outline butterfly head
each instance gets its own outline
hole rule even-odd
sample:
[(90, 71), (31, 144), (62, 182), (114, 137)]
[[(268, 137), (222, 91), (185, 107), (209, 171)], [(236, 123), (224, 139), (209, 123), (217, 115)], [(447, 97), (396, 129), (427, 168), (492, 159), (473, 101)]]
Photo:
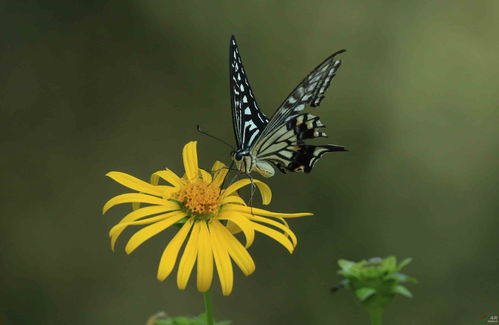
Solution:
[(241, 161), (242, 160), (244, 156), (250, 154), (246, 151), (238, 150), (237, 151), (233, 151), (232, 150), (231, 155), (233, 159), (236, 163)]

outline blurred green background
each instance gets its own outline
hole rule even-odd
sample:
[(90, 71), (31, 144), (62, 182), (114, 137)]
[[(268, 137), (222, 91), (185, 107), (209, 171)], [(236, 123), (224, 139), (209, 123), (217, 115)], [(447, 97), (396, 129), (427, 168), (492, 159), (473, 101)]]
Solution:
[(195, 132), (197, 122), (207, 131), (233, 141), (228, 86), (228, 43), (231, 33), (236, 35), (248, 75), (262, 110), (269, 116), (299, 81), (328, 54), (346, 47), (343, 64), (317, 113), (328, 127), (329, 142), (347, 146), (350, 152), (326, 155), (311, 174), (277, 175), (268, 181), (274, 192), (271, 211), (312, 211), (316, 215), (290, 221), (300, 240), (293, 256), (271, 240), (260, 235), (250, 250), (258, 268), (249, 278), (236, 271), (233, 295), (221, 297), (217, 279), (214, 290), (215, 315), (219, 319), (233, 319), (235, 324), (367, 324), (367, 315), (346, 290), (331, 295), (328, 289), (338, 282), (336, 259), (394, 255), (415, 258), (404, 272), (417, 278), (421, 284), (409, 286), (415, 297), (411, 300), (399, 296), (385, 314), (386, 324), (477, 324), (484, 313), (499, 313), (498, 234), (498, 61), (499, 1), (243, 1), (5, 1), (0, 4), (0, 76), (2, 209), (0, 247), (0, 324), (144, 324), (147, 317), (163, 309), (171, 315), (201, 313), (202, 301), (192, 277), (187, 291), (177, 290), (174, 277), (161, 284), (154, 276), (168, 232), (153, 238), (128, 257), (122, 250), (130, 231), (119, 241), (117, 253), (110, 252), (107, 231), (130, 207), (115, 208), (103, 217), (100, 213), (104, 201), (127, 190), (104, 176), (110, 170), (123, 171), (144, 179), (165, 166), (181, 173), (181, 149), (187, 141), (198, 139), (201, 165), (208, 167), (215, 159), (230, 160), (227, 147)]

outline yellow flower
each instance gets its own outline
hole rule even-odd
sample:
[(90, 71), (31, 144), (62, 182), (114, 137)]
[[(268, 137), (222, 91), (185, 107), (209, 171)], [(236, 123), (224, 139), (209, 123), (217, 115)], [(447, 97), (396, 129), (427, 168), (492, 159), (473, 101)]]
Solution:
[[(185, 289), (192, 270), (197, 260), (197, 289), (203, 293), (211, 287), (213, 273), (213, 261), (218, 272), (223, 295), (230, 295), (233, 285), (232, 259), (245, 275), (251, 274), (256, 269), (252, 258), (246, 249), (253, 243), (255, 231), (260, 232), (282, 244), (291, 254), (297, 242), (295, 234), (290, 230), (284, 218), (306, 216), (312, 213), (297, 213), (291, 214), (277, 213), (247, 206), (242, 198), (237, 194), (237, 190), (251, 183), (250, 179), (239, 180), (222, 190), (221, 186), (228, 172), (223, 163), (215, 162), (210, 173), (198, 167), (196, 144), (193, 140), (184, 146), (183, 157), (185, 176), (181, 178), (168, 169), (155, 172), (151, 177), (151, 183), (145, 182), (130, 175), (119, 172), (110, 172), (106, 175), (121, 184), (138, 192), (119, 195), (109, 200), (103, 207), (103, 213), (117, 204), (132, 203), (136, 209), (128, 214), (110, 230), (111, 246), (113, 250), (118, 237), (127, 226), (148, 225), (135, 233), (129, 240), (125, 248), (128, 255), (148, 239), (175, 224), (181, 225), (178, 231), (164, 249), (158, 269), (157, 278), (161, 281), (165, 280), (173, 270), (180, 250), (186, 240), (186, 244), (178, 266), (177, 283), (179, 289)], [(261, 193), (263, 205), (271, 202), (271, 190), (264, 182), (252, 180)], [(243, 231), (246, 242), (245, 248), (233, 234)], [(160, 177), (171, 185), (158, 185)], [(150, 204), (139, 209), (141, 203)]]

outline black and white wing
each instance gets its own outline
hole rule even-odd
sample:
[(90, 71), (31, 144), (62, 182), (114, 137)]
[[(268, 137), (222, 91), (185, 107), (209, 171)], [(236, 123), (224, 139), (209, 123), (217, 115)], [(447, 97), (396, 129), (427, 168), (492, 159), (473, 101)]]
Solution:
[(244, 69), (236, 41), (233, 35), (230, 41), (230, 86), (232, 113), (234, 132), (238, 149), (249, 149), (264, 129), (269, 120), (259, 109)]
[(320, 105), (326, 91), (341, 64), (340, 60), (335, 59), (336, 55), (346, 51), (342, 50), (331, 55), (318, 66), (296, 87), (276, 111), (251, 150), (257, 158), (272, 161), (282, 172), (293, 171), (302, 171), (309, 172), (321, 156), (328, 152), (335, 151), (346, 151), (345, 147), (334, 145), (308, 145), (303, 141), (307, 139), (327, 136), (322, 130), (324, 126), (318, 117), (311, 114), (302, 112), (306, 106), (316, 107)]

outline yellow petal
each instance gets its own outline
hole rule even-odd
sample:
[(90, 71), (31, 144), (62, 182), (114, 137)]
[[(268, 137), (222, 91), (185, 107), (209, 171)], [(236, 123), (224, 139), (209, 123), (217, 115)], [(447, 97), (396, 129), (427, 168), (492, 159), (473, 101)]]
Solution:
[[(285, 227), (290, 228), (288, 223), (284, 218), (280, 217), (276, 217), (276, 219), (278, 219)], [(286, 234), (287, 237), (291, 237), (290, 236)], [(296, 246), (296, 243), (294, 243), (294, 246)]]
[(229, 203), (234, 203), (243, 205), (247, 205), (246, 204), (242, 198), (236, 195), (231, 195), (224, 197), (220, 202), (221, 206), (222, 205)]
[(275, 217), (280, 221), (281, 221), (283, 225), (289, 228), (290, 228), (289, 225), (285, 219), (281, 217)]
[(212, 178), (211, 174), (206, 171), (202, 169), (199, 169), (199, 172), (202, 178), (205, 183), (210, 183), (212, 182)]
[(193, 224), (193, 219), (189, 218), (186, 222), (173, 238), (168, 244), (163, 252), (158, 269), (157, 277), (159, 281), (163, 281), (169, 276), (173, 269), (176, 262), (179, 251), (184, 242), (186, 237), (190, 230)]
[(192, 270), (194, 264), (196, 260), (197, 254), (198, 245), (199, 233), (200, 228), (198, 223), (196, 222), (193, 227), (189, 238), (180, 261), (179, 266), (177, 273), (177, 285), (179, 289), (183, 290), (186, 286)]
[(166, 229), (180, 220), (185, 217), (185, 213), (181, 212), (168, 213), (168, 217), (164, 220), (155, 223), (149, 226), (143, 228), (133, 235), (128, 242), (125, 248), (126, 253), (129, 254), (131, 253), (144, 242), (160, 232)]
[(155, 223), (162, 220), (167, 219), (170, 215), (170, 213), (165, 213), (167, 214), (163, 214), (153, 217), (142, 219), (138, 221), (130, 222), (120, 223), (111, 228), (109, 232), (109, 236), (111, 237), (111, 248), (114, 252), (114, 247), (118, 237), (122, 233), (125, 228), (129, 226), (140, 225)]
[(226, 189), (224, 190), (222, 195), (222, 199), (238, 190), (239, 189), (253, 182), (258, 188), (261, 194), (262, 198), (262, 203), (265, 205), (269, 204), (271, 200), (272, 194), (270, 188), (264, 183), (258, 180), (255, 179), (254, 178), (252, 182), (250, 179), (244, 179), (237, 181), (232, 184)]
[[(176, 211), (171, 211), (166, 213), (152, 217), (148, 218), (146, 218), (136, 221), (122, 221), (114, 226), (110, 229), (109, 233), (109, 237), (116, 236), (117, 232), (121, 233), (126, 227), (133, 225), (140, 225), (153, 223), (169, 217), (171, 212), (172, 213)], [(132, 212), (133, 213), (136, 211)]]
[(183, 160), (185, 172), (188, 180), (193, 181), (198, 178), (198, 162), (196, 144), (198, 143), (195, 141), (191, 141), (184, 146), (183, 151)]
[[(128, 223), (147, 216), (168, 211), (168, 210), (172, 210), (172, 207), (164, 206), (149, 206), (133, 211), (127, 215), (114, 227), (110, 230), (109, 234), (111, 237), (111, 249), (114, 251), (115, 242), (119, 236), (126, 227), (126, 225), (120, 229), (113, 230), (116, 226), (126, 224)], [(172, 202), (171, 201), (172, 205), (176, 203)], [(179, 207), (177, 205), (175, 209)], [(111, 231), (113, 231), (112, 235)]]
[(103, 215), (107, 211), (112, 207), (119, 204), (126, 203), (130, 203), (137, 202), (161, 205), (165, 204), (166, 200), (153, 196), (147, 194), (137, 193), (128, 193), (119, 195), (112, 198), (104, 204), (103, 209)]
[(235, 223), (243, 232), (245, 236), (246, 242), (245, 248), (246, 246), (246, 248), (250, 247), (253, 242), (254, 238), (254, 230), (252, 226), (252, 224), (248, 219), (247, 217), (243, 217), (240, 213), (225, 213), (223, 214), (222, 214), (218, 217), (215, 219), (222, 220), (228, 220)]
[(292, 232), (290, 228), (282, 224), (271, 219), (254, 215), (248, 214), (245, 216), (251, 220), (260, 222), (265, 223), (280, 229), (281, 230), (289, 237), (293, 245), (293, 247), (295, 247), (297, 243), (297, 239), (295, 234)]
[(221, 245), (219, 235), (217, 233), (216, 229), (213, 228), (210, 222), (209, 226), (210, 236), (210, 240), (212, 245), (213, 253), (223, 295), (226, 296), (230, 294), (232, 290), (233, 284), (233, 273), (232, 264), (226, 247)]
[(278, 242), (282, 245), (291, 253), (293, 252), (294, 248), (293, 244), (292, 243), (286, 236), (279, 232), (275, 230), (259, 224), (257, 223), (252, 223), (255, 230), (260, 232), (270, 237)]
[(226, 227), (232, 234), (236, 234), (242, 231), (240, 227), (236, 224), (230, 220), (228, 220), (226, 226)]
[(212, 282), (213, 272), (213, 255), (210, 240), (210, 236), (208, 228), (206, 222), (202, 221), (199, 222), (200, 228), (198, 244), (197, 269), (197, 285), (198, 291), (202, 292), (206, 292), (210, 287)]
[(153, 173), (150, 177), (150, 183), (153, 185), (157, 186), (159, 183), (159, 179), (160, 179), (159, 175), (158, 175), (155, 173)]
[(166, 170), (161, 170), (156, 172), (151, 175), (151, 183), (155, 183), (157, 184), (159, 180), (157, 177), (161, 178), (176, 187), (177, 187), (181, 186), (185, 184), (185, 182), (173, 172), (168, 169), (164, 169)]
[(162, 196), (162, 191), (155, 187), (155, 186), (141, 180), (133, 176), (129, 175), (125, 173), (112, 171), (106, 174), (106, 175), (114, 180), (119, 183), (131, 189), (141, 192), (158, 196)]
[(255, 268), (254, 262), (250, 255), (247, 251), (237, 239), (217, 220), (213, 219), (211, 225), (210, 223), (211, 228), (215, 230), (220, 239), (220, 243), (227, 248), (227, 250), (234, 261), (239, 267), (246, 276), (254, 272)]
[(168, 211), (174, 211), (180, 209), (180, 207), (177, 202), (171, 201), (164, 201), (164, 204), (160, 205), (147, 206), (133, 211), (128, 214), (118, 222), (123, 223), (127, 222), (134, 221), (143, 217), (160, 213)]
[(229, 170), (222, 162), (218, 161), (216, 161), (211, 169), (214, 175), (213, 184), (219, 188), (222, 184)]
[(243, 212), (251, 214), (255, 214), (263, 216), (275, 217), (292, 218), (307, 216), (314, 215), (311, 213), (281, 213), (273, 212), (253, 207), (244, 206), (233, 204), (225, 204), (222, 211), (227, 212), (232, 211)]
[[(163, 198), (167, 199), (171, 197), (171, 194), (178, 191), (178, 188), (172, 186), (160, 185), (156, 185), (155, 187)], [(141, 204), (138, 202), (132, 202), (132, 210), (136, 210), (140, 208)], [(157, 184), (157, 180), (155, 183)]]

